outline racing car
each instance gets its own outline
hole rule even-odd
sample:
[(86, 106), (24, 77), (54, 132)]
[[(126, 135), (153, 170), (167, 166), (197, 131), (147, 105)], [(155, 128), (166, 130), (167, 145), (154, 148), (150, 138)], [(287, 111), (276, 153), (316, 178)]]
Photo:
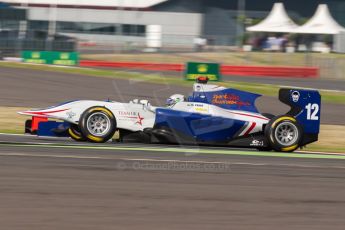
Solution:
[(132, 141), (150, 143), (211, 145), (242, 147), (268, 151), (273, 150), (283, 152), (291, 152), (310, 143), (317, 141), (320, 125), (321, 96), (318, 91), (314, 90), (283, 88), (279, 90), (279, 100), (292, 108), (285, 114), (276, 116), (271, 114), (260, 113), (255, 105), (255, 100), (262, 95), (207, 83), (208, 79), (200, 76), (194, 84), (192, 93), (187, 99), (182, 95), (173, 95), (170, 99), (167, 107), (154, 107), (146, 100), (140, 100), (136, 99), (126, 103), (111, 101), (80, 100), (70, 101), (43, 109), (34, 109), (18, 113), (33, 117), (25, 123), (25, 132), (41, 136), (68, 136), (77, 141), (86, 141), (98, 143), (103, 143), (115, 138), (118, 142)]

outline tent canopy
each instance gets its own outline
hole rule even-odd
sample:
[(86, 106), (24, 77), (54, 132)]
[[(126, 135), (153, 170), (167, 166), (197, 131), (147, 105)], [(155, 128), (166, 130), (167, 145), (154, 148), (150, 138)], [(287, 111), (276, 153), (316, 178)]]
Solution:
[(294, 32), (298, 27), (291, 19), (286, 12), (285, 8), (283, 4), (284, 3), (275, 3), (271, 11), (267, 17), (259, 23), (253, 26), (249, 27), (246, 28), (247, 31), (260, 32), (273, 32), (290, 33)]
[(338, 24), (335, 20), (331, 15), (327, 5), (325, 4), (320, 4), (312, 18), (303, 25), (296, 29), (295, 33), (312, 34), (338, 34), (343, 31), (345, 31), (345, 28)]

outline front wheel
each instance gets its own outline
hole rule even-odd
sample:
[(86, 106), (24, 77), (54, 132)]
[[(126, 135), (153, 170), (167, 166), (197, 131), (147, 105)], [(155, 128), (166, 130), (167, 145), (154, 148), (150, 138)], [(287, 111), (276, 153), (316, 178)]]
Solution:
[(84, 112), (81, 117), (79, 122), (79, 126), (82, 134), (85, 136), (88, 141), (98, 143), (102, 143), (106, 142), (113, 137), (116, 130), (116, 121), (114, 116), (111, 111), (104, 107), (91, 107)]
[(296, 119), (291, 116), (285, 115), (283, 116), (279, 116), (274, 118), (270, 120), (265, 129), (265, 135), (269, 142), (271, 147), (276, 151), (283, 152), (292, 152), (298, 148), (302, 138), (303, 133), (301, 128)]

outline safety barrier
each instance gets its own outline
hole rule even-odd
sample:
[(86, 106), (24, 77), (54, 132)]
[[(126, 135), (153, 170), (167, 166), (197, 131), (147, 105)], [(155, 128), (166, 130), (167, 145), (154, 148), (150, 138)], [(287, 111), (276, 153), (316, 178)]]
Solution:
[(319, 68), (315, 67), (282, 67), (260, 66), (235, 66), (223, 65), (221, 68), (221, 73), (225, 75), (229, 75), (250, 76), (259, 76), (282, 77), (303, 77), (301, 78), (318, 77), (319, 75)]
[(80, 61), (80, 66), (85, 67), (103, 67), (118, 68), (133, 69), (137, 69), (155, 71), (173, 71), (180, 72), (184, 71), (184, 65), (182, 64), (169, 64), (151, 63), (131, 62), (113, 62), (97, 61), (93, 61), (84, 60)]
[[(243, 66), (221, 65), (221, 73), (224, 75), (254, 76), (284, 77), (307, 78), (319, 77), (319, 68), (315, 67), (290, 67), (256, 66)], [(155, 71), (162, 71), (160, 72), (169, 71), (182, 72), (185, 68), (185, 64), (167, 64), (153, 63), (131, 62), (110, 62), (102, 61), (84, 60), (80, 60), (80, 66), (85, 67), (103, 67), (114, 68), (133, 69)]]

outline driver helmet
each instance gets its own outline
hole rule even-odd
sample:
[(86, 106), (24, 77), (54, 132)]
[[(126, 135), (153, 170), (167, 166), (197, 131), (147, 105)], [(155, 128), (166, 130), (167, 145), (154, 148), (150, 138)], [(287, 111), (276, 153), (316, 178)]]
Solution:
[(166, 104), (168, 106), (172, 106), (179, 102), (181, 102), (185, 101), (185, 99), (184, 95), (179, 94), (175, 94), (171, 96), (167, 99)]

